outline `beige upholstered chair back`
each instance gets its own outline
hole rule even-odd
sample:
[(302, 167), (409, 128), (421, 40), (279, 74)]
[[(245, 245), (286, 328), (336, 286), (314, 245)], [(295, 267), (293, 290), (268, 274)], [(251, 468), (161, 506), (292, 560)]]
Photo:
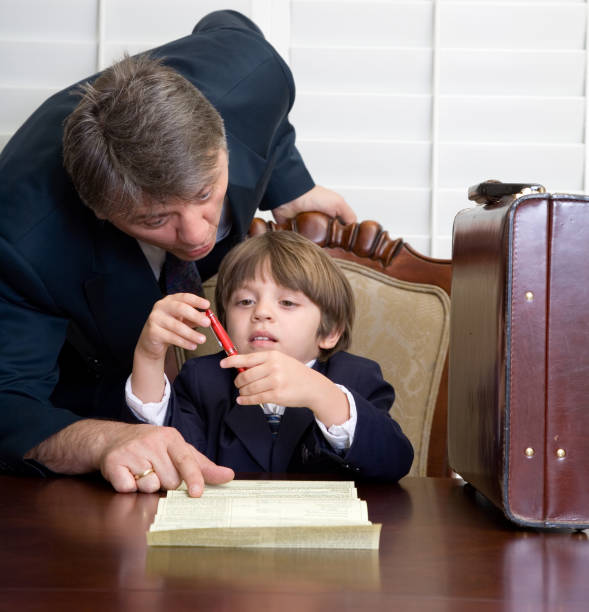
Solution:
[(415, 457), (410, 476), (425, 476), (427, 472), (427, 462), (431, 431), (440, 381), (448, 348), (450, 303), (448, 295), (439, 287), (397, 280), (354, 262), (338, 260), (353, 288), (357, 306), (357, 312), (350, 351), (359, 355), (371, 358), (380, 364), (384, 377), (395, 387), (396, 397), (391, 413), (413, 444)]
[[(354, 290), (357, 309), (350, 351), (377, 361), (381, 366), (384, 377), (395, 387), (396, 399), (391, 412), (413, 444), (416, 453), (410, 476), (444, 475), (447, 469), (445, 458), (446, 361), (449, 335), (449, 297), (445, 286), (449, 286), (449, 262), (430, 259), (416, 253), (400, 241), (392, 241), (376, 222), (366, 222), (344, 226), (320, 213), (303, 213), (286, 229), (256, 219), (250, 230), (253, 234), (268, 230), (289, 229), (300, 232), (326, 248), (345, 272)], [(375, 238), (384, 253), (391, 243), (398, 246), (385, 256), (398, 260), (395, 265), (400, 276), (415, 278), (418, 282), (396, 278), (391, 275), (391, 261), (386, 265), (375, 256)], [(199, 348), (197, 354), (202, 355), (219, 351), (219, 346), (210, 333), (207, 343)], [(214, 296), (215, 277), (204, 282), (205, 295), (212, 300)], [(441, 446), (441, 461), (431, 462), (430, 450)], [(372, 257), (364, 255), (362, 246), (354, 243), (362, 240), (370, 244)], [(444, 413), (437, 420), (441, 434), (434, 426), (437, 410)], [(345, 241), (346, 233), (351, 227), (355, 234)], [(347, 243), (356, 246), (356, 251), (345, 248)], [(442, 283), (432, 283), (438, 273)], [(442, 440), (431, 440), (434, 435), (444, 436)], [(333, 233), (340, 230), (339, 236)]]

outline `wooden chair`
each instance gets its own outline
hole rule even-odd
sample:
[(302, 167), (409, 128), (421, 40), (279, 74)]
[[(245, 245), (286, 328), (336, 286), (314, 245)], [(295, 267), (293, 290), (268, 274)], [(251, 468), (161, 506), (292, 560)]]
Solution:
[[(345, 272), (355, 293), (357, 311), (350, 351), (373, 359), (380, 364), (385, 378), (395, 387), (397, 396), (391, 412), (413, 444), (415, 451), (415, 458), (410, 476), (446, 476), (448, 472), (446, 438), (447, 392), (447, 356), (449, 329), (451, 262), (427, 257), (415, 251), (400, 238), (391, 239), (378, 222), (370, 221), (345, 225), (320, 212), (305, 212), (282, 226), (256, 218), (252, 223), (249, 234), (254, 235), (268, 231), (295, 231), (305, 236), (329, 252)], [(206, 344), (198, 348), (198, 355), (219, 351), (219, 346), (211, 335)], [(210, 299), (214, 297), (215, 277), (204, 283), (205, 295)]]

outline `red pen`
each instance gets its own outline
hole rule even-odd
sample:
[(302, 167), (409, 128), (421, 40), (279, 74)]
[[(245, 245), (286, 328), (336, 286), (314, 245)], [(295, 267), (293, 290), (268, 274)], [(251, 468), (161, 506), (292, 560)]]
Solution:
[[(216, 316), (209, 308), (205, 312), (206, 316), (211, 320), (211, 327), (219, 343), (227, 355), (228, 356), (239, 354), (235, 346), (229, 336)], [(239, 372), (245, 371), (245, 368), (239, 367), (241, 368), (237, 368)]]
[[(228, 356), (239, 354), (238, 353), (237, 349), (230, 338), (228, 334), (214, 313), (209, 308), (205, 312), (206, 316), (211, 320), (211, 327), (219, 343), (227, 355)], [(239, 367), (238, 372), (243, 372), (247, 368)], [(259, 406), (264, 410), (264, 406), (260, 402)]]

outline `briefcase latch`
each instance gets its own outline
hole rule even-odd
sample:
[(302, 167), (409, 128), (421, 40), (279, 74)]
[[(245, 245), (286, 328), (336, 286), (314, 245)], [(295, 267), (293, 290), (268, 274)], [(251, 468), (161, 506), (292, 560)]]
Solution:
[(504, 197), (509, 196), (514, 199), (529, 194), (538, 194), (545, 193), (546, 189), (543, 185), (536, 183), (504, 183), (500, 181), (492, 180), (488, 180), (468, 188), (468, 199), (476, 202), (481, 205), (495, 204)]

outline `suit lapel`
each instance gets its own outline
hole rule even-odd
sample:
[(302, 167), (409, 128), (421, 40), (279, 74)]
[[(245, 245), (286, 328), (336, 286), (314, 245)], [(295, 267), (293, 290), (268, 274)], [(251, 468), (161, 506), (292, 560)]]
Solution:
[[(240, 406), (234, 403), (224, 418), (226, 424), (240, 440), (244, 446), (260, 465), (261, 469), (266, 472), (286, 472), (295, 451), (307, 429), (314, 423), (314, 414), (307, 408), (300, 408), (292, 407), (286, 408), (282, 418), (277, 438), (273, 439), (265, 417), (259, 406)], [(312, 368), (321, 371), (325, 371), (325, 364), (317, 361)]]
[(259, 464), (261, 469), (266, 472), (270, 471), (273, 439), (269, 428), (262, 410), (259, 406), (241, 406), (234, 403), (232, 407), (227, 413), (224, 419), (225, 423), (233, 432), (247, 450)]
[(161, 298), (161, 292), (151, 269), (136, 240), (119, 231), (109, 223), (100, 223), (95, 238), (95, 255), (94, 276), (85, 281), (84, 287), (87, 300), (102, 339), (110, 350), (115, 360), (123, 367), (129, 367), (138, 337), (155, 301)]

